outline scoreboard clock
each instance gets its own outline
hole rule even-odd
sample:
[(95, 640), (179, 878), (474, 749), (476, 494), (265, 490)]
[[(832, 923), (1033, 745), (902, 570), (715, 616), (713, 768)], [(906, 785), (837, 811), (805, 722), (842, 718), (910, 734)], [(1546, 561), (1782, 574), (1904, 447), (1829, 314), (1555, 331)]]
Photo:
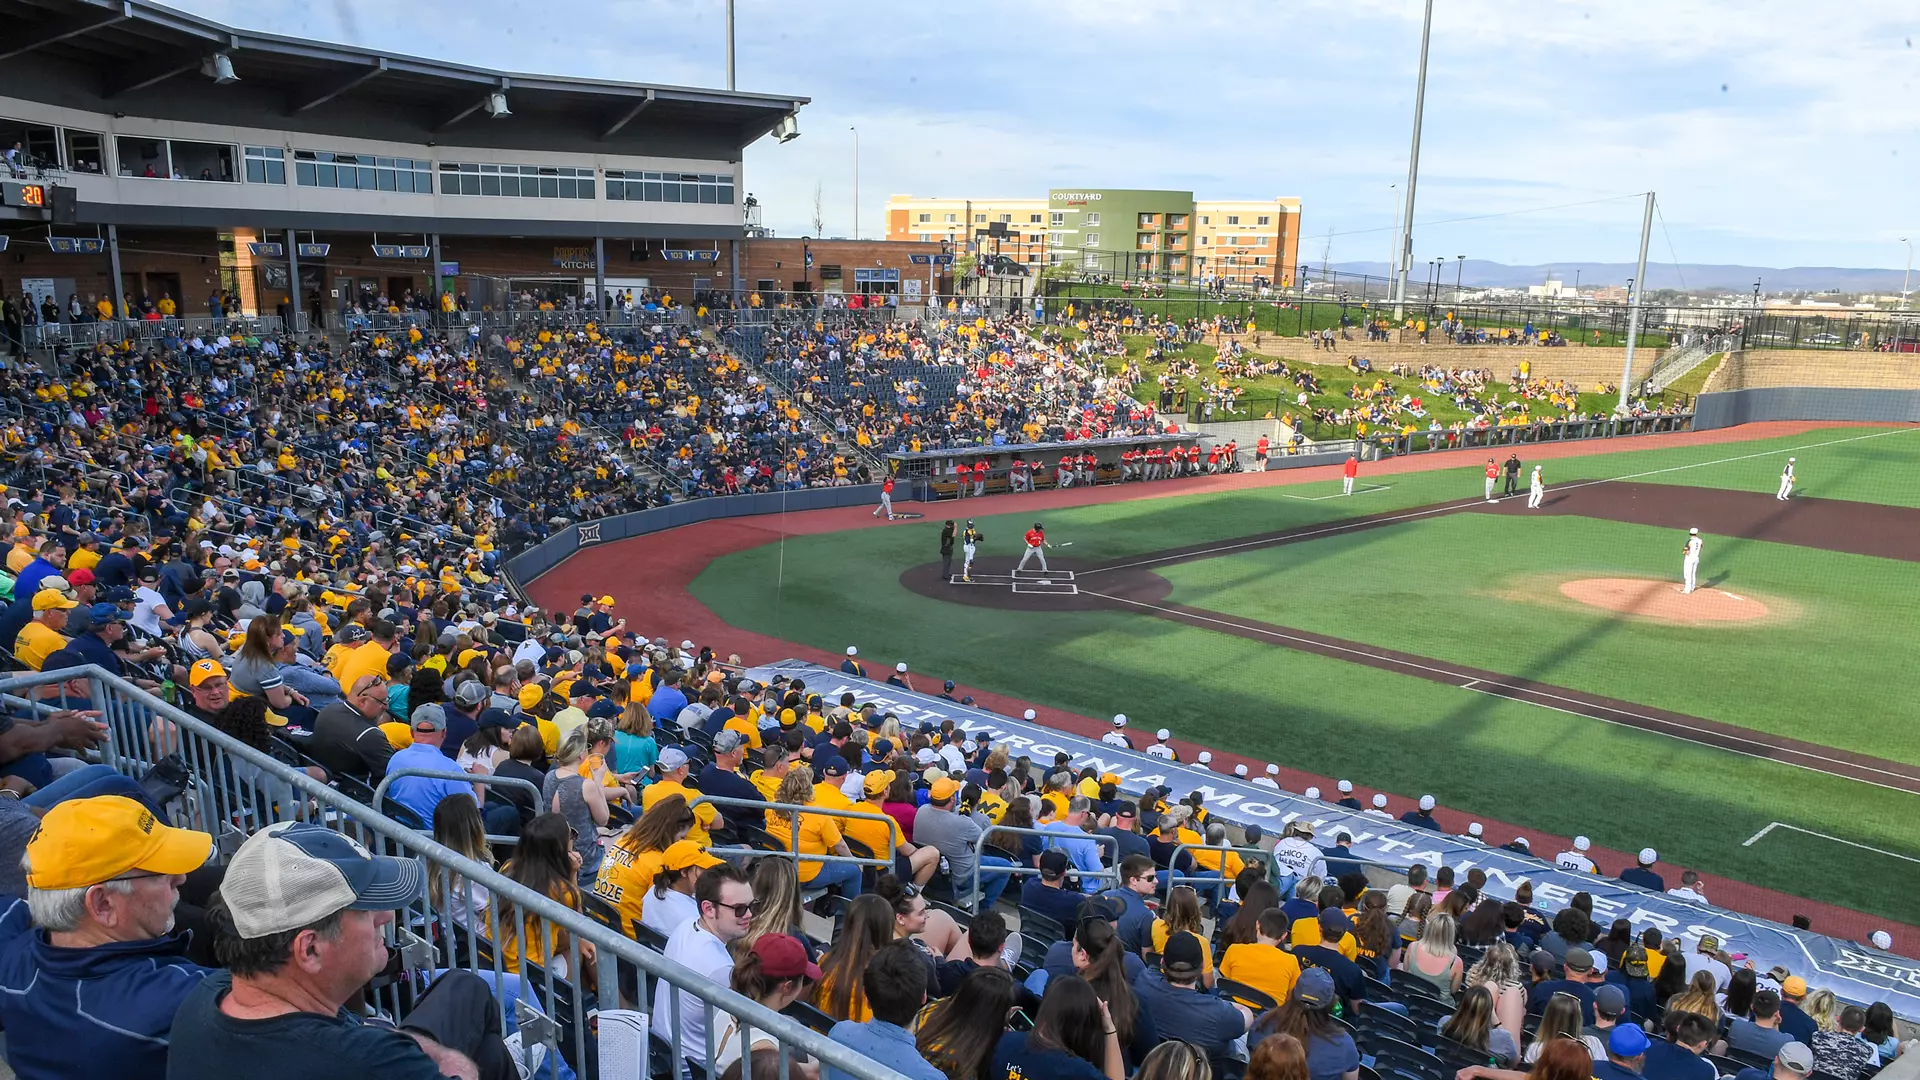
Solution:
[(37, 209), (47, 209), (50, 204), (49, 189), (43, 184), (6, 181), (0, 184), (0, 205)]

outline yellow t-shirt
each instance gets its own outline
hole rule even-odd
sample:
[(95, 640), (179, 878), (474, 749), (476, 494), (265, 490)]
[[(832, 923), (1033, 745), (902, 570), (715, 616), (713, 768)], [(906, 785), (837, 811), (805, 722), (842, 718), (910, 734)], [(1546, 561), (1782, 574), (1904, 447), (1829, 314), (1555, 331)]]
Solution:
[(747, 746), (751, 749), (758, 750), (764, 746), (758, 727), (750, 722), (744, 717), (736, 715), (729, 718), (723, 725), (723, 729), (735, 731), (745, 736)]
[[(1168, 925), (1164, 919), (1155, 919), (1151, 930), (1153, 948), (1156, 953), (1164, 953), (1170, 930)], [(1210, 941), (1202, 935), (1196, 934), (1195, 937), (1199, 939), (1203, 955), (1203, 963), (1202, 967), (1203, 977), (1212, 973), (1214, 967)]]
[(803, 883), (813, 880), (819, 873), (825, 864), (816, 860), (809, 860), (804, 856), (832, 854), (835, 846), (841, 843), (843, 838), (834, 818), (818, 814), (801, 814), (798, 845), (794, 850), (801, 856), (797, 870), (798, 880)]
[[(643, 813), (668, 796), (676, 794), (681, 795), (691, 804), (701, 794), (675, 781), (663, 780), (646, 787), (642, 794), (642, 809)], [(692, 808), (696, 820), (686, 838), (702, 848), (710, 846), (712, 841), (708, 831), (720, 814), (713, 805), (703, 803)]]
[(620, 843), (608, 846), (593, 889), (594, 895), (619, 909), (622, 933), (631, 936), (633, 927), (641, 923), (645, 897), (650, 893), (654, 880), (664, 865), (664, 851), (635, 852)]
[[(842, 819), (842, 830), (846, 839), (859, 842), (868, 848), (876, 858), (887, 859), (903, 842), (903, 836), (897, 823), (890, 818), (886, 821), (872, 821), (861, 819)], [(876, 801), (867, 801), (855, 804), (851, 808), (859, 812), (883, 815), (884, 809), (881, 803)]]
[(37, 621), (29, 621), (18, 633), (14, 650), (15, 657), (35, 671), (42, 671), (45, 660), (54, 652), (67, 646), (69, 639), (58, 632)]
[(834, 782), (823, 780), (816, 783), (813, 804), (829, 810), (854, 810), (854, 804)]
[(1222, 953), (1220, 971), (1222, 977), (1248, 985), (1269, 995), (1277, 1002), (1285, 1002), (1301, 973), (1300, 964), (1294, 956), (1276, 946), (1253, 943), (1232, 944)]
[(748, 779), (755, 788), (767, 801), (772, 802), (784, 780), (784, 776), (771, 776), (764, 770), (755, 770)]
[(69, 571), (81, 569), (92, 569), (97, 566), (103, 557), (98, 551), (82, 547), (84, 548), (77, 548), (69, 558), (67, 567)]
[(343, 693), (350, 691), (355, 681), (362, 676), (373, 675), (385, 682), (390, 654), (388, 650), (370, 641), (339, 655), (337, 669), (330, 668), (336, 676)]

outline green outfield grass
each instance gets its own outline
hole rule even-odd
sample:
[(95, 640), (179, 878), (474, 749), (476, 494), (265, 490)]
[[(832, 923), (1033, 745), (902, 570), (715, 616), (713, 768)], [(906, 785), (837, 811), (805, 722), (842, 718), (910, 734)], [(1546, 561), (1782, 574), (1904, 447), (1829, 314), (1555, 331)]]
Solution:
[(1771, 602), (1789, 617), (1697, 627), (1624, 620), (1559, 596), (1557, 583), (1575, 577), (1679, 578), (1680, 540), (1671, 530), (1571, 516), (1521, 518), (1463, 513), (1164, 567), (1175, 602), (1510, 674), (1853, 751), (1920, 764), (1920, 736), (1906, 710), (1889, 708), (1886, 676), (1911, 666), (1912, 642), (1890, 629), (1920, 604), (1920, 564), (1759, 542), (1720, 539), (1708, 547), (1702, 565), (1702, 581)]
[[(1430, 790), (1448, 807), (1632, 850), (1649, 843), (1680, 864), (1910, 921), (1920, 921), (1920, 902), (1895, 873), (1864, 873), (1862, 867), (1913, 865), (1781, 829), (1749, 848), (1741, 842), (1776, 820), (1909, 856), (1920, 852), (1913, 796), (1482, 694), (1126, 612), (1016, 613), (941, 603), (900, 588), (900, 571), (936, 559), (939, 519), (973, 509), (946, 503), (918, 524), (801, 537), (720, 558), (691, 585), (696, 598), (734, 625), (834, 652), (855, 643), (877, 663), (904, 659), (927, 678), (949, 678), (1087, 716), (1127, 712), (1138, 728), (1164, 727), (1219, 748), (1410, 795)], [(1911, 714), (1906, 659), (1869, 638), (1904, 639), (1919, 574), (1911, 564), (1729, 541), (1709, 550), (1708, 578), (1721, 558), (1759, 593), (1782, 592), (1803, 606), (1798, 624), (1701, 632), (1613, 622), (1591, 614), (1478, 595), (1505, 572), (1533, 575), (1580, 571), (1674, 573), (1671, 536), (1661, 530), (1584, 519), (1447, 517), (1164, 569), (1191, 603), (1577, 686), (1584, 670), (1617, 683), (1590, 689), (1878, 754), (1916, 759), (1920, 745), (1895, 719)], [(1367, 477), (1392, 487), (1355, 497), (1305, 501), (1337, 489), (1330, 483), (1112, 503), (1044, 513), (1058, 555), (1088, 562), (1478, 496), (1479, 468)], [(1785, 438), (1692, 448), (1631, 450), (1549, 463), (1550, 483), (1655, 472), (1647, 481), (1772, 492), (1781, 459), (1794, 452), (1808, 494), (1919, 505), (1920, 429), (1836, 428)], [(984, 516), (987, 554), (1012, 554), (1033, 514)], [(1511, 534), (1476, 535), (1478, 527), (1512, 524)]]

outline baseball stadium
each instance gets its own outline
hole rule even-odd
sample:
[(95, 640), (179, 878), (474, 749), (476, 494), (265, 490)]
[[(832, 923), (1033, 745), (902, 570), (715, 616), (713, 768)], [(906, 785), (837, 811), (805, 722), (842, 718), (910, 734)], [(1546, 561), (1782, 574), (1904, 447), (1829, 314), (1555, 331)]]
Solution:
[[(1652, 287), (1653, 193), (1416, 220), (1419, 116), (1389, 274), (1301, 263), (1303, 202), (1068, 182), (1030, 200), (892, 197), (883, 239), (831, 237), (817, 186), (810, 233), (762, 218), (747, 162), (784, 162), (763, 192), (817, 167), (800, 112), (847, 127), (857, 208), (861, 116), (734, 85), (734, 4), (726, 4), (726, 89), (524, 72), (233, 26), (146, 0), (0, 0), (0, 521), (0, 1080), (406, 1077), (509, 1080), (1916, 1080), (1920, 1061), (1920, 741), (1912, 696), (1920, 561), (1920, 319), (1899, 296)], [(1520, 229), (1513, 216), (1642, 207), (1639, 262), (1524, 286), (1473, 284), (1466, 254), (1434, 259), (1410, 293), (1413, 228)], [(701, 19), (658, 5), (590, 19), (623, 67)], [(989, 85), (973, 63), (924, 65), (927, 110)], [(617, 63), (596, 47), (566, 57), (571, 71)], [(1889, 271), (1794, 268), (1879, 285)], [(777, 48), (810, 49), (795, 22)]]

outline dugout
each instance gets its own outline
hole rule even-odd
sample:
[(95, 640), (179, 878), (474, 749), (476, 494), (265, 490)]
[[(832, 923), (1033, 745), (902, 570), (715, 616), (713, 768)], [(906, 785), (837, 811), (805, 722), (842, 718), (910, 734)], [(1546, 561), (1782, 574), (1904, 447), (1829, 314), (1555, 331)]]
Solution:
[(985, 495), (1008, 492), (1013, 461), (1041, 462), (1032, 478), (1035, 491), (1056, 487), (1055, 471), (1062, 456), (1092, 453), (1097, 458), (1096, 483), (1113, 483), (1121, 478), (1121, 455), (1131, 449), (1184, 449), (1197, 444), (1206, 449), (1217, 440), (1191, 432), (1029, 444), (971, 447), (931, 451), (894, 453), (887, 456), (889, 471), (907, 490), (907, 499), (926, 501), (959, 497), (957, 467), (984, 460), (988, 466)]

